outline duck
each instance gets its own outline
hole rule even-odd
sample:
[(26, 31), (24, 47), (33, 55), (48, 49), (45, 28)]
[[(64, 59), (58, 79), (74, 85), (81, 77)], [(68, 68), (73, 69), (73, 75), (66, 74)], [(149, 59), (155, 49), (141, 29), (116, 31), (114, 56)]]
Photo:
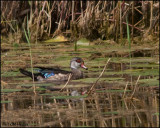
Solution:
[(71, 71), (68, 71), (62, 70), (58, 68), (59, 69), (53, 68), (48, 68), (40, 67), (36, 67), (39, 69), (34, 69), (39, 73), (34, 73), (34, 75), (32, 75), (32, 73), (24, 69), (20, 68), (19, 71), (23, 74), (30, 77), (36, 81), (66, 81), (70, 78), (69, 77), (71, 73), (71, 79), (73, 79), (74, 80), (83, 78), (83, 72), (79, 69), (82, 68), (86, 70), (88, 70), (88, 69), (84, 64), (84, 60), (82, 58), (78, 57), (73, 57), (70, 61), (70, 67)]

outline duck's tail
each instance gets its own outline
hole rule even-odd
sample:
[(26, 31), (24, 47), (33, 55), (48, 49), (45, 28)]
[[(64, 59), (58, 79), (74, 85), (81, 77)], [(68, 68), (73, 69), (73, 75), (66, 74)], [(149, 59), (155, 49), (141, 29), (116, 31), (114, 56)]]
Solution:
[(37, 80), (37, 78), (35, 74), (34, 73), (32, 77), (32, 73), (26, 70), (20, 68), (19, 71), (23, 74), (32, 78), (33, 79), (34, 77), (34, 80)]

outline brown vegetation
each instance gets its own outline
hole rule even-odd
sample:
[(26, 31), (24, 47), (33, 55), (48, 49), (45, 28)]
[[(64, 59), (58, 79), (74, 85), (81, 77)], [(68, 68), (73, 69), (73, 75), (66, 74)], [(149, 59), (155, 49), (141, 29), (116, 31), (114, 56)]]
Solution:
[(23, 40), (24, 32), (23, 26), (26, 30), (27, 22), (30, 30), (31, 38), (31, 42), (35, 42), (38, 39), (43, 39), (46, 37), (53, 37), (62, 33), (66, 35), (75, 39), (79, 37), (86, 37), (93, 40), (98, 38), (105, 39), (114, 38), (115, 41), (118, 42), (118, 38), (122, 39), (122, 38), (126, 37), (126, 16), (128, 19), (131, 32), (132, 41), (135, 36), (148, 37), (148, 35), (152, 35), (159, 36), (159, 1), (117, 1), (119, 2), (113, 1), (1, 1), (1, 33), (4, 35), (9, 35), (10, 32), (18, 43), (22, 38)]

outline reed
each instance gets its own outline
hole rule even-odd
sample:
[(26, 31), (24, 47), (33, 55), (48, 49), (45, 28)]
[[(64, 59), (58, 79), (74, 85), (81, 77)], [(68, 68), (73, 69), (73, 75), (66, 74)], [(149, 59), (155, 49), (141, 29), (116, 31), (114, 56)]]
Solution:
[[(12, 21), (16, 20), (18, 23), (20, 29), (23, 28), (23, 21), (27, 14), (30, 14), (30, 20), (29, 27), (35, 28), (31, 33), (35, 34), (36, 43), (38, 39), (43, 39), (43, 35), (46, 34), (50, 37), (60, 34), (69, 30), (72, 26), (70, 23), (71, 21), (75, 23), (73, 26), (77, 26), (79, 31), (78, 32), (78, 36), (75, 37), (78, 38), (81, 36), (91, 38), (97, 35), (99, 35), (95, 38), (100, 38), (102, 34), (107, 39), (114, 38), (118, 44), (118, 39), (122, 39), (126, 34), (126, 30), (124, 29), (125, 19), (126, 15), (131, 14), (132, 15), (128, 22), (129, 25), (133, 27), (131, 29), (132, 33), (131, 38), (133, 43), (133, 38), (135, 34), (138, 35), (142, 35), (142, 31), (144, 36), (147, 32), (147, 34), (152, 34), (149, 32), (153, 32), (153, 34), (157, 35), (159, 29), (154, 29), (159, 27), (158, 22), (159, 18), (158, 13), (158, 7), (159, 3), (157, 1), (149, 2), (145, 6), (144, 2), (132, 2), (120, 1), (116, 2), (112, 1), (86, 1), (88, 2), (82, 1), (43, 1), (38, 1), (15, 2), (2, 1), (2, 19), (3, 23), (2, 25), (3, 33), (15, 32), (16, 30), (13, 22), (6, 22), (8, 21)], [(23, 9), (19, 8), (21, 4), (29, 5), (27, 8), (27, 6)], [(149, 25), (144, 29), (142, 29), (143, 25), (143, 21)], [(145, 16), (147, 12), (145, 10), (150, 10), (150, 17)], [(75, 35), (77, 35), (73, 30), (70, 35), (74, 35), (71, 38)], [(93, 31), (96, 29), (99, 32), (96, 35)], [(17, 14), (18, 11), (21, 11), (21, 13)], [(141, 12), (141, 7), (142, 9), (144, 13)], [(145, 31), (146, 28), (149, 31)], [(151, 5), (150, 8), (147, 6)], [(155, 22), (152, 20), (155, 19)], [(107, 14), (107, 19), (106, 17)]]
[[(127, 36), (129, 47), (129, 53), (130, 65), (130, 69), (131, 69), (131, 65), (132, 67), (131, 63), (132, 65), (131, 60), (131, 45), (130, 34), (128, 22), (128, 17), (126, 17), (127, 29)], [(132, 85), (132, 74), (131, 76), (131, 87)]]
[(25, 36), (28, 43), (30, 56), (30, 62), (32, 75), (33, 81), (33, 91), (36, 95), (36, 88), (34, 82), (35, 80), (34, 79), (33, 66), (32, 52), (31, 47), (30, 40), (31, 36), (30, 31), (28, 25), (28, 14), (27, 17), (27, 32), (25, 28), (24, 29)]

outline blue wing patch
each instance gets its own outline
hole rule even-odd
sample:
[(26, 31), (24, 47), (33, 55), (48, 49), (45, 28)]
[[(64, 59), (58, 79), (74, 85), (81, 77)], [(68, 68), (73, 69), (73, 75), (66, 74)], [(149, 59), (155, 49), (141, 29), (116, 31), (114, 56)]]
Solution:
[(44, 75), (45, 78), (48, 78), (55, 75), (53, 72), (45, 70), (37, 69), (33, 69), (38, 72), (39, 72), (43, 75)]
[(51, 73), (45, 73), (43, 74), (45, 78), (48, 78), (55, 75), (53, 72)]

